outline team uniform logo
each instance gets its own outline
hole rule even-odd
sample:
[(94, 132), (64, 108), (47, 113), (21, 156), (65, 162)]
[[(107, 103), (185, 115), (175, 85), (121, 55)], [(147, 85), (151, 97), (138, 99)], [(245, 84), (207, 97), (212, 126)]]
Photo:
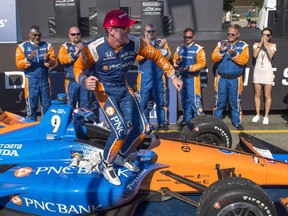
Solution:
[(24, 167), (24, 168), (17, 169), (14, 173), (15, 177), (21, 178), (22, 177), (28, 176), (32, 171), (32, 168), (28, 167)]
[(105, 52), (105, 57), (107, 58), (111, 58), (113, 56), (113, 52), (111, 51), (107, 51), (109, 52)]
[(108, 106), (105, 111), (107, 115), (107, 116), (111, 116), (114, 115), (115, 111), (115, 110), (112, 106)]

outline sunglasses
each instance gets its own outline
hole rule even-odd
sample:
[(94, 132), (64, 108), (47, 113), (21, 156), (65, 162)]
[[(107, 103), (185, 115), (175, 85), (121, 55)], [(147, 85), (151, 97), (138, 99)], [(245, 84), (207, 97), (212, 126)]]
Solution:
[(185, 36), (182, 38), (187, 39), (192, 39), (194, 37), (192, 36)]
[(271, 37), (271, 34), (263, 34), (266, 35), (267, 37)]
[(146, 32), (150, 34), (153, 33), (157, 32), (154, 30), (147, 30)]
[(36, 36), (41, 37), (41, 34), (33, 34), (32, 33), (33, 37), (38, 37)]
[(233, 33), (229, 33), (228, 31), (227, 36), (233, 36), (233, 37), (237, 35)]
[(71, 36), (80, 36), (82, 34), (80, 33), (70, 33)]
[(129, 33), (127, 32), (131, 31), (131, 27), (124, 27), (116, 26), (112, 26), (112, 27), (118, 29), (122, 29), (125, 33)]

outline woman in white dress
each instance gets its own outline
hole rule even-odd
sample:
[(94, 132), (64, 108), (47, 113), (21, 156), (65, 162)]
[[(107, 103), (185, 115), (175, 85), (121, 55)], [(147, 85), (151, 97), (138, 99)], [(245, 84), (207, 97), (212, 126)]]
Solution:
[(253, 57), (256, 58), (256, 62), (254, 70), (253, 79), (254, 86), (255, 92), (254, 98), (256, 113), (251, 122), (257, 122), (261, 119), (260, 115), (261, 97), (262, 88), (264, 88), (265, 100), (265, 114), (263, 118), (263, 124), (269, 124), (269, 113), (271, 105), (272, 100), (271, 95), (272, 86), (274, 82), (274, 75), (272, 66), (271, 62), (275, 53), (277, 49), (275, 43), (271, 43), (272, 33), (271, 28), (267, 27), (262, 30), (262, 36), (260, 42), (254, 43), (253, 48)]

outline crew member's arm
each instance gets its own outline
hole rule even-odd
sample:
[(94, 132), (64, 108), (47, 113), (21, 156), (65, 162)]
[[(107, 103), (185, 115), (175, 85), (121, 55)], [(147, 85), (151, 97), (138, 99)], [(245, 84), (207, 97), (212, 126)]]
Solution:
[(166, 58), (161, 55), (160, 51), (155, 48), (151, 46), (148, 46), (146, 42), (142, 39), (140, 39), (140, 49), (138, 53), (140, 55), (144, 57), (152, 60), (156, 62), (156, 63), (162, 70), (167, 76), (171, 78), (174, 85), (177, 89), (178, 90), (180, 90), (181, 89), (183, 84), (181, 80), (176, 76), (175, 75), (175, 71), (173, 67)]
[(44, 65), (47, 67), (51, 67), (55, 66), (56, 62), (56, 58), (53, 46), (50, 44), (48, 44), (48, 50), (44, 55)]
[(240, 53), (236, 52), (236, 51), (231, 55), (231, 59), (236, 63), (239, 65), (243, 65), (247, 64), (247, 63), (249, 59), (249, 46), (246, 44), (243, 48), (242, 52)]
[(65, 45), (61, 45), (61, 46), (58, 53), (58, 58), (60, 63), (64, 65), (72, 63), (75, 59), (73, 59), (71, 55), (69, 53)]
[(180, 67), (182, 60), (182, 59), (179, 55), (178, 53), (179, 49), (179, 47), (177, 47), (173, 57), (173, 62), (174, 68), (178, 69)]
[[(90, 90), (94, 90), (95, 88), (93, 88), (95, 84), (95, 86), (96, 88), (96, 82), (93, 84), (89, 83), (92, 79), (92, 77), (94, 81), (96, 77), (92, 76), (87, 77), (85, 74), (85, 71), (92, 66), (95, 62), (95, 61), (90, 51), (86, 45), (81, 52), (81, 53), (77, 60), (75, 61), (73, 71), (75, 78), (76, 81), (80, 84), (84, 86)], [(93, 86), (93, 87), (91, 86), (92, 84)]]
[(222, 60), (223, 57), (225, 53), (219, 52), (221, 51), (220, 46), (221, 48), (221, 43), (219, 42), (215, 48), (211, 56), (213, 62), (220, 62), (218, 61)]
[(27, 59), (23, 50), (18, 46), (17, 45), (16, 51), (15, 62), (17, 67), (21, 70), (27, 69), (30, 65), (31, 67), (31, 64)]
[(196, 58), (196, 64), (190, 65), (189, 71), (192, 72), (197, 72), (204, 68), (205, 68), (206, 64), (206, 57), (204, 49), (202, 49), (197, 53)]

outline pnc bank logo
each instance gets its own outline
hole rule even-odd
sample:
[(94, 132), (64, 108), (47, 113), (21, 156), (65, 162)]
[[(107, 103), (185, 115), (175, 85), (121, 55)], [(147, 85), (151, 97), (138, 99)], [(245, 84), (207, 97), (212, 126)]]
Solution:
[(10, 201), (16, 205), (22, 205), (22, 199), (17, 195), (10, 195), (9, 197)]
[(14, 174), (15, 177), (20, 178), (27, 176), (32, 172), (32, 168), (28, 167), (23, 167), (25, 168), (20, 168), (15, 171)]
[(115, 111), (115, 110), (112, 106), (108, 106), (105, 111), (107, 112), (105, 113), (109, 116), (110, 116), (114, 115)]

